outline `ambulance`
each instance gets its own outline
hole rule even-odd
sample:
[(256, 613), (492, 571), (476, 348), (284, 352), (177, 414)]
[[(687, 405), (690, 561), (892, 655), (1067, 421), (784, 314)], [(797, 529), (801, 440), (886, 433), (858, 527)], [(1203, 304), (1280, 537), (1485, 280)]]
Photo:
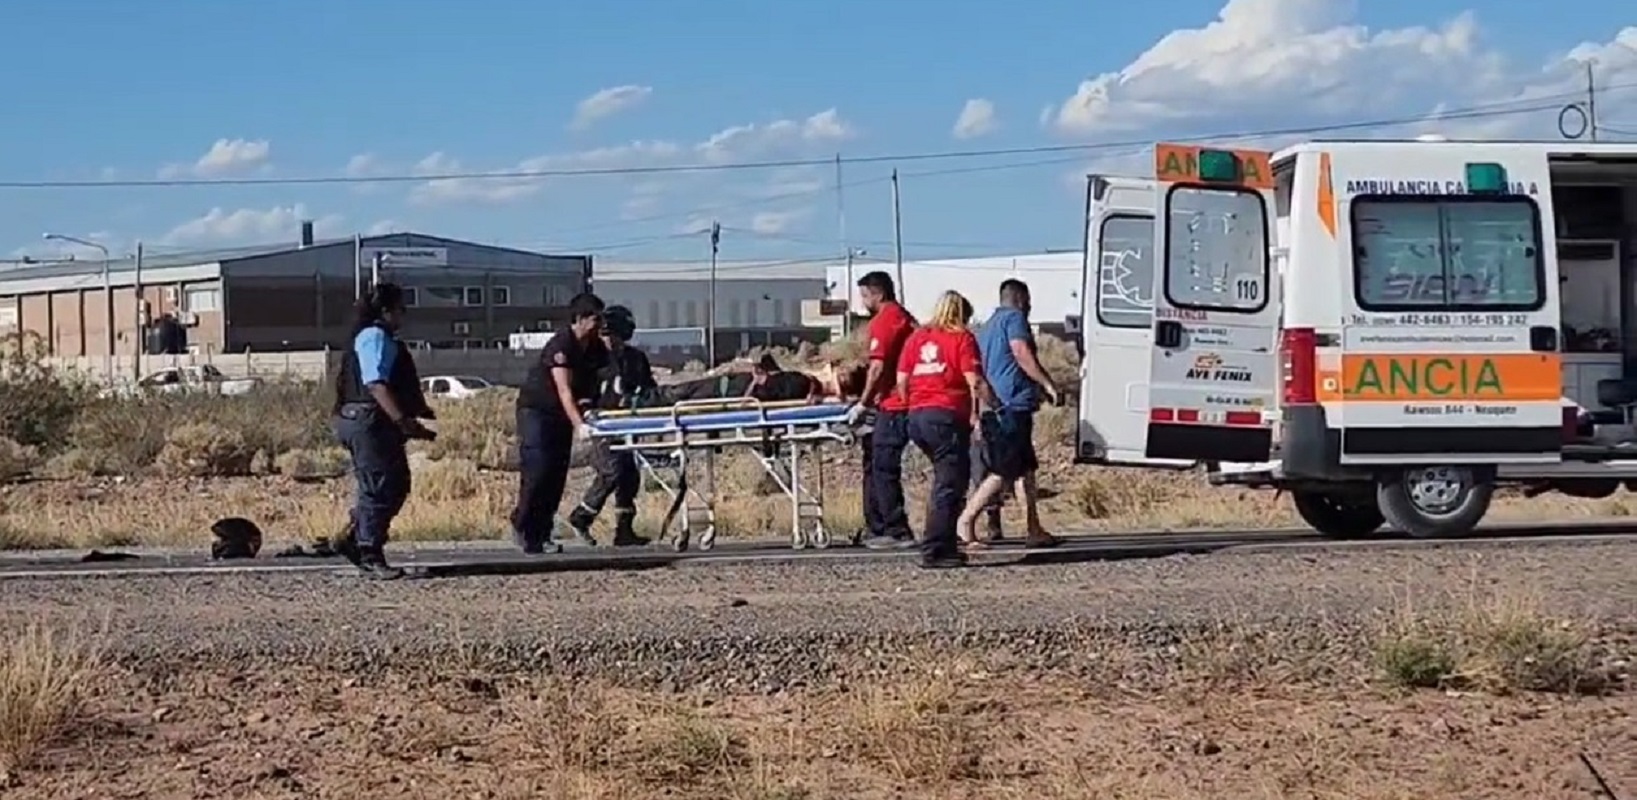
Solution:
[(1498, 486), (1597, 498), (1637, 487), (1637, 374), (1628, 377), (1628, 343), (1637, 333), (1637, 262), (1626, 254), (1637, 242), (1637, 144), (1448, 141), (1433, 137), (1410, 141), (1313, 141), (1274, 153), (1188, 144), (1157, 144), (1151, 175), (1136, 177), (1088, 177), (1081, 323), (1083, 352), (1076, 461), (1177, 470), (1203, 467), (1212, 484), (1276, 489), (1290, 494), (1300, 516), (1322, 535), (1363, 538), (1388, 525), (1411, 537), (1459, 537), (1479, 525)]

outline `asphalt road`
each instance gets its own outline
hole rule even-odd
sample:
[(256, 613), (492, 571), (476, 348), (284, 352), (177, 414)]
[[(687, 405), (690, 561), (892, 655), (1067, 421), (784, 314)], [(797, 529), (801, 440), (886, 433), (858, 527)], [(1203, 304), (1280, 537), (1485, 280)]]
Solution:
[[(1067, 537), (1062, 547), (1030, 550), (1018, 544), (1003, 544), (974, 558), (976, 564), (1065, 564), (1203, 554), (1260, 547), (1343, 548), (1382, 546), (1450, 547), (1525, 542), (1531, 540), (1592, 540), (1637, 538), (1637, 523), (1576, 521), (1564, 523), (1490, 526), (1464, 539), (1407, 541), (1391, 531), (1367, 540), (1340, 542), (1326, 539), (1307, 529), (1285, 529), (1102, 533)], [(678, 553), (662, 546), (629, 550), (573, 549), (551, 556), (524, 556), (495, 542), (397, 547), (392, 556), (415, 577), (431, 578), (488, 575), (520, 575), (596, 571), (634, 571), (689, 566), (768, 564), (830, 564), (913, 559), (914, 551), (875, 551), (851, 546), (797, 550), (780, 541), (720, 541), (713, 550)], [(299, 555), (281, 557), (267, 552), (255, 559), (212, 561), (206, 553), (182, 551), (117, 551), (94, 556), (57, 551), (46, 553), (8, 553), (0, 556), (0, 580), (135, 577), (139, 576), (331, 572), (346, 568), (340, 558)]]

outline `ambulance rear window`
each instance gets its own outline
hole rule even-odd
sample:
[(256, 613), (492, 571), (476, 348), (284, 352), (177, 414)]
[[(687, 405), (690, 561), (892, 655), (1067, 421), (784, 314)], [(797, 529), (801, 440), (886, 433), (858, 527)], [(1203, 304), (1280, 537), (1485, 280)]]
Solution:
[(1381, 195), (1355, 197), (1351, 204), (1355, 298), (1362, 309), (1380, 311), (1440, 309), (1445, 310), (1527, 311), (1542, 307), (1546, 292), (1539, 209), (1532, 199), (1524, 195), (1492, 196), (1454, 195), (1434, 196)]

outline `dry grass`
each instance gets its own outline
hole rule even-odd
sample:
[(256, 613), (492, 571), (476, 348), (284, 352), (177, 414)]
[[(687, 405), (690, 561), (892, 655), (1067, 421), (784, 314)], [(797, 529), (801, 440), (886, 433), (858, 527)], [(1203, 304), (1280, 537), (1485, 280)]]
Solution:
[(63, 738), (79, 720), (87, 695), (103, 670), (101, 651), (95, 639), (57, 632), (32, 623), (19, 631), (10, 632), (0, 650), (0, 773), (28, 767), (42, 750)]
[(1419, 614), (1409, 602), (1397, 616), (1385, 625), (1376, 643), (1375, 662), (1384, 681), (1403, 688), (1435, 688), (1481, 691), (1492, 693), (1543, 692), (1574, 695), (1603, 693), (1616, 685), (1617, 678), (1595, 642), (1590, 622), (1551, 615), (1540, 598), (1519, 593), (1485, 594), (1473, 591), (1458, 604)]
[[(1543, 697), (1421, 692), (1405, 696), (1381, 695), (1350, 674), (1338, 681), (1286, 684), (1221, 675), (1205, 693), (1141, 690), (1063, 673), (991, 672), (961, 665), (961, 658), (927, 657), (882, 680), (771, 696), (739, 693), (655, 694), (528, 675), (388, 674), (361, 679), (318, 671), (204, 671), (118, 688), (119, 701), (84, 711), (133, 721), (97, 741), (69, 742), (13, 778), (35, 798), (81, 797), (89, 786), (108, 796), (191, 797), (224, 792), (232, 796), (357, 796), (461, 797), (730, 800), (1001, 798), (1168, 800), (1213, 798), (1367, 800), (1564, 796), (1583, 781), (1573, 754), (1591, 746), (1604, 753), (1632, 739), (1619, 697), (1560, 703)], [(1637, 763), (1609, 762), (1615, 780), (1637, 774)], [(1133, 665), (1165, 656), (1153, 652), (1122, 654)]]

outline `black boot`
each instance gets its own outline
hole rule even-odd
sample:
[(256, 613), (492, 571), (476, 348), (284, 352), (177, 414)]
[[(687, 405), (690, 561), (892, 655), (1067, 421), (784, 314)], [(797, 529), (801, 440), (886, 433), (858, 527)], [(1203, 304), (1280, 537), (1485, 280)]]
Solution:
[(359, 551), (358, 568), (364, 577), (375, 580), (393, 580), (404, 577), (404, 570), (389, 565), (382, 551), (377, 548), (361, 549)]
[(613, 545), (617, 547), (631, 547), (644, 546), (652, 543), (649, 538), (638, 535), (634, 529), (635, 509), (617, 508), (615, 512), (615, 531), (613, 541)]
[(568, 520), (568, 526), (575, 537), (581, 544), (595, 548), (598, 544), (591, 531), (592, 526), (595, 520), (596, 513), (588, 509), (583, 505), (578, 505), (570, 514)]
[(354, 526), (350, 523), (330, 544), (331, 550), (336, 554), (341, 556), (355, 567), (361, 566), (361, 555), (356, 542)]

